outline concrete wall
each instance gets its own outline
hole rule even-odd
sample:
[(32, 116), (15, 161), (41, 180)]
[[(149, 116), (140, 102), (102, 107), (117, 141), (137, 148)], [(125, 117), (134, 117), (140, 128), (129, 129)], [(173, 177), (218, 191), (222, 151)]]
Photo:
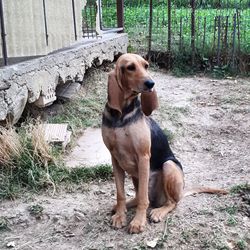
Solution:
[(92, 63), (98, 61), (100, 65), (104, 60), (113, 61), (116, 54), (127, 52), (128, 39), (127, 34), (111, 34), (103, 35), (102, 38), (92, 40), (85, 43), (80, 41), (70, 48), (43, 57), (18, 64), (2, 68), (0, 68), (0, 122), (7, 119), (12, 123), (16, 123), (22, 114), (24, 108), (27, 103), (35, 103), (42, 97), (50, 96), (54, 93), (56, 97), (56, 86), (69, 80), (80, 82), (82, 82), (86, 69), (92, 66)]
[[(74, 25), (73, 21), (72, 0), (46, 0), (46, 16), (48, 32), (48, 47), (46, 43), (45, 24), (44, 16), (43, 1), (41, 0), (3, 0), (4, 15), (6, 34), (7, 49), (8, 57), (24, 57), (41, 55), (45, 55), (50, 52), (70, 45), (75, 42)], [(79, 40), (82, 36), (82, 19), (81, 15), (82, 9), (85, 4), (83, 0), (75, 0), (75, 11), (77, 36)], [(2, 56), (2, 50), (0, 50), (0, 59)]]

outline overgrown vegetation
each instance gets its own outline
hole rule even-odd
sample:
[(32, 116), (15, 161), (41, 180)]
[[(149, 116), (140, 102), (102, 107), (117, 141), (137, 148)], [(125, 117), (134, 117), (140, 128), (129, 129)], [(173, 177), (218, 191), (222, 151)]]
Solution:
[(106, 101), (106, 91), (103, 91), (103, 78), (102, 69), (92, 68), (86, 73), (84, 81), (84, 87), (73, 100), (70, 101), (63, 104), (63, 110), (56, 115), (52, 115), (48, 117), (48, 123), (68, 123), (72, 130), (74, 135), (83, 129), (90, 127), (100, 127), (101, 117), (102, 112)]
[[(23, 123), (20, 127), (9, 129), (0, 127), (0, 200), (6, 198), (13, 199), (26, 190), (37, 192), (43, 189), (50, 189), (54, 192), (61, 183), (72, 185), (95, 180), (106, 180), (111, 178), (112, 174), (112, 169), (110, 165), (102, 165), (94, 167), (82, 166), (69, 169), (65, 167), (61, 159), (62, 155), (62, 150), (56, 146), (52, 147), (45, 141), (43, 127), (41, 126), (42, 120), (31, 120), (27, 117), (27, 121)], [(48, 123), (68, 123), (75, 136), (86, 127), (93, 127), (100, 126), (101, 119), (101, 115), (106, 99), (106, 93), (103, 89), (103, 74), (99, 73), (98, 69), (93, 69), (87, 74), (85, 86), (75, 99), (63, 104), (63, 109), (55, 115), (48, 116)]]
[[(217, 77), (223, 77), (240, 72), (247, 74), (249, 71), (249, 60), (250, 46), (249, 39), (250, 35), (249, 16), (249, 3), (247, 0), (241, 1), (195, 1), (195, 21), (194, 50), (191, 44), (191, 1), (172, 1), (171, 10), (171, 48), (169, 54), (168, 47), (168, 6), (167, 1), (153, 1), (152, 33), (150, 53), (153, 51), (156, 54), (166, 53), (171, 60), (165, 58), (163, 63), (159, 63), (165, 67), (173, 69), (177, 75), (189, 74), (199, 71), (204, 72), (208, 72)], [(146, 54), (149, 50), (149, 1), (134, 1), (128, 0), (124, 2), (125, 32), (129, 33), (129, 51)], [(114, 1), (102, 1), (103, 27), (116, 27), (116, 6)], [(192, 52), (195, 57), (195, 62), (192, 63)]]
[[(51, 148), (44, 140), (42, 143), (42, 133), (38, 137), (37, 131), (39, 127), (37, 125), (32, 127), (32, 129), (27, 130), (23, 128), (19, 129), (18, 132), (11, 132), (13, 139), (9, 136), (8, 139), (10, 141), (1, 142), (1, 145), (9, 145), (9, 142), (15, 140), (18, 145), (23, 145), (19, 147), (17, 153), (15, 147), (9, 149), (8, 154), (8, 162), (5, 157), (5, 161), (3, 165), (1, 162), (0, 168), (1, 172), (0, 177), (0, 200), (6, 198), (13, 199), (18, 196), (19, 193), (28, 190), (37, 192), (42, 189), (51, 188), (55, 191), (56, 187), (61, 183), (67, 183), (78, 184), (82, 182), (86, 182), (98, 179), (106, 180), (112, 177), (112, 170), (110, 165), (102, 165), (91, 168), (85, 167), (74, 168), (70, 169), (66, 168), (60, 160), (55, 158)], [(1, 131), (4, 131), (4, 135), (8, 134), (7, 129), (1, 128)]]
[(8, 224), (8, 220), (4, 217), (0, 217), (0, 233), (1, 231), (5, 231), (9, 230)]

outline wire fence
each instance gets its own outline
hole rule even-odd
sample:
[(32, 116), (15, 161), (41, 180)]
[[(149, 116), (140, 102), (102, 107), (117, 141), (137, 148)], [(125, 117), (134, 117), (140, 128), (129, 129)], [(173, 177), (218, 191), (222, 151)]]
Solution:
[[(237, 71), (245, 72), (250, 71), (250, 0), (178, 0), (124, 0), (124, 22), (125, 30), (129, 35), (130, 42), (129, 46), (129, 50), (150, 56), (154, 60), (160, 60), (165, 67), (171, 67), (174, 62), (179, 61), (203, 68), (231, 68)], [(103, 23), (107, 26), (112, 26), (115, 22), (113, 18), (116, 15), (115, 0), (103, 0), (102, 3)]]

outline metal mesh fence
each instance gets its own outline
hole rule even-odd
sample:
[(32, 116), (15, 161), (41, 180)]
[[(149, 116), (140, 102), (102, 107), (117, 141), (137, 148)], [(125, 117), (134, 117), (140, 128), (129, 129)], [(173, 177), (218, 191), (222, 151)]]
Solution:
[[(129, 35), (130, 42), (128, 50), (143, 54), (161, 52), (166, 52), (172, 57), (178, 55), (184, 55), (190, 58), (190, 63), (195, 64), (198, 58), (204, 64), (208, 63), (213, 66), (221, 67), (230, 65), (243, 71), (247, 71), (250, 67), (250, 0), (174, 0), (124, 0), (124, 22), (125, 30)], [(114, 1), (102, 0), (102, 12), (106, 13), (103, 17), (103, 21), (107, 27), (114, 25), (116, 21), (115, 16), (116, 10)]]
[(98, 6), (95, 0), (88, 0), (85, 7), (82, 11), (82, 27), (83, 37), (90, 38), (96, 37), (96, 20), (97, 10)]
[(101, 4), (102, 26), (104, 29), (107, 28), (112, 28), (117, 27), (117, 0), (104, 0), (106, 1), (101, 1)]

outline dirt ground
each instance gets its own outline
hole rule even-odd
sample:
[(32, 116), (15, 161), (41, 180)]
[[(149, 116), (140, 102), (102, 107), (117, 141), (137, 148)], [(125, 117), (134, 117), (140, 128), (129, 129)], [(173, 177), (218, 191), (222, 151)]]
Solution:
[[(243, 194), (232, 194), (221, 196), (205, 194), (201, 194), (184, 198), (173, 212), (169, 214), (165, 221), (156, 224), (148, 222), (145, 232), (138, 235), (128, 235), (126, 227), (120, 230), (115, 230), (110, 226), (111, 208), (115, 201), (115, 189), (113, 181), (108, 182), (95, 182), (83, 185), (71, 192), (62, 190), (53, 196), (49, 193), (40, 195), (27, 194), (21, 199), (13, 201), (4, 201), (0, 206), (0, 215), (7, 220), (8, 229), (0, 231), (0, 249), (42, 249), (51, 250), (106, 249), (147, 249), (151, 248), (160, 249), (221, 249), (250, 249), (250, 191)], [(234, 186), (249, 183), (250, 177), (250, 79), (233, 79), (215, 80), (203, 77), (177, 78), (160, 71), (155, 71), (151, 73), (155, 81), (161, 107), (153, 116), (163, 128), (168, 130), (169, 135), (173, 138), (171, 144), (173, 150), (184, 166), (186, 188), (200, 186), (218, 187), (229, 189)], [(126, 190), (128, 198), (134, 195), (131, 182), (128, 178), (126, 186)], [(132, 219), (135, 210), (130, 210), (128, 214), (128, 222)]]

